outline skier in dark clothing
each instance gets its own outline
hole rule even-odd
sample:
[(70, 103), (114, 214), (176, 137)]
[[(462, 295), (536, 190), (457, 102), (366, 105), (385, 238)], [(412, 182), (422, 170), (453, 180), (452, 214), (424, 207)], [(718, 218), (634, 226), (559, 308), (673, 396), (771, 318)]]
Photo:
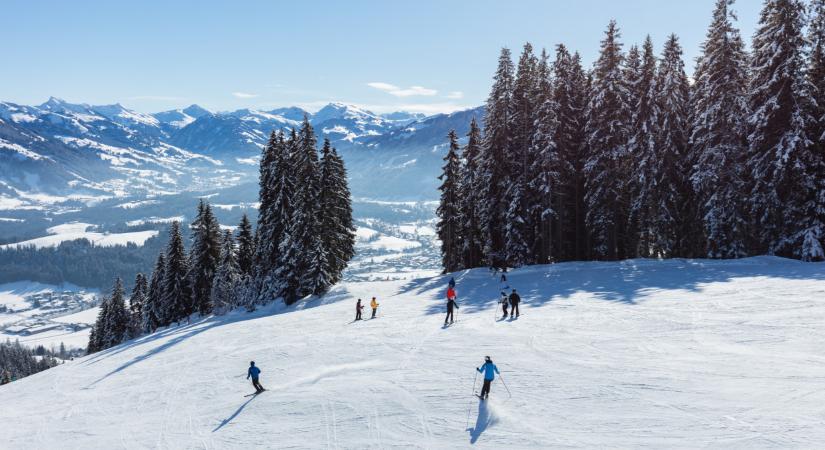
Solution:
[(265, 390), (259, 382), (259, 375), (262, 371), (257, 367), (255, 366), (255, 362), (251, 360), (248, 372), (247, 378), (248, 380), (251, 376), (253, 387), (255, 387), (257, 393), (263, 392)]
[(484, 373), (484, 379), (483, 386), (481, 392), (482, 393), (478, 396), (482, 399), (486, 399), (489, 395), (491, 385), (492, 381), (494, 381), (496, 373), (499, 373), (499, 371), (491, 359), (489, 355), (485, 357), (485, 362), (482, 366), (477, 368), (477, 372)]
[(511, 295), (510, 293), (509, 300), (511, 305), (510, 318), (513, 318), (513, 316), (518, 317), (519, 315), (519, 308), (520, 296), (517, 294), (516, 289), (513, 289)]
[(444, 324), (453, 323), (454, 321), (453, 313), (454, 309), (458, 309), (458, 306), (455, 301), (456, 295), (455, 291), (452, 287), (447, 290), (447, 313)]
[(356, 310), (356, 316), (355, 320), (362, 320), (361, 313), (364, 307), (361, 305), (361, 301), (360, 297), (357, 301)]

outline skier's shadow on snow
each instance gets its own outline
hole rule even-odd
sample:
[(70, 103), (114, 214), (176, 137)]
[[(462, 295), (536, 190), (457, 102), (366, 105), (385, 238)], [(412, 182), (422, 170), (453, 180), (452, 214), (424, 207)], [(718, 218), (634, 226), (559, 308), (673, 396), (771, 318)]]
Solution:
[(470, 434), (470, 443), (475, 444), (481, 435), (488, 427), (493, 425), (498, 422), (498, 418), (493, 415), (488, 404), (488, 401), (479, 401), (477, 420), (474, 427), (466, 429)]
[(212, 430), (213, 433), (219, 431), (223, 427), (228, 424), (238, 416), (251, 401), (255, 399), (258, 395), (254, 395), (247, 400), (231, 415), (222, 421), (216, 428)]

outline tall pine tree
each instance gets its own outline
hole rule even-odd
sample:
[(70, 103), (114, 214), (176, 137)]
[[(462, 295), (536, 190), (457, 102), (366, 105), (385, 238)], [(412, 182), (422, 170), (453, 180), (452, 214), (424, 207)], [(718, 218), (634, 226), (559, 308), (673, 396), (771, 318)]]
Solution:
[(214, 309), (217, 314), (223, 314), (230, 310), (238, 304), (238, 288), (240, 284), (242, 274), (235, 255), (235, 244), (231, 232), (227, 230), (224, 234), (222, 241), (220, 258), (218, 268), (213, 281), (210, 296), (212, 300)]
[(255, 252), (255, 242), (251, 224), (246, 213), (244, 213), (238, 226), (237, 247), (237, 253), (236, 257), (240, 272), (243, 276), (248, 276), (252, 274)]
[(708, 29), (706, 39), (702, 46), (702, 55), (698, 58), (691, 98), (691, 121), (692, 127), (690, 137), (692, 169), (690, 175), (696, 197), (697, 208), (703, 224), (704, 249), (696, 249), (700, 255), (715, 258), (737, 258), (747, 256), (746, 235), (748, 231), (748, 217), (743, 192), (747, 191), (745, 167), (747, 146), (746, 141), (747, 113), (747, 57), (739, 32), (732, 24), (731, 0), (717, 0), (712, 22)]
[(191, 295), (188, 261), (185, 251), (179, 222), (175, 221), (171, 225), (170, 237), (166, 252), (164, 275), (162, 286), (161, 308), (162, 312), (161, 325), (168, 325), (174, 322), (179, 322), (188, 317), (194, 312)]
[(803, 33), (805, 10), (800, 0), (766, 0), (760, 18), (758, 29), (753, 38), (749, 95), (750, 106), (748, 164), (752, 181), (751, 195), (752, 203), (751, 211), (755, 222), (756, 251), (807, 259), (822, 252), (820, 239), (810, 239), (810, 221), (807, 212), (808, 199), (817, 198), (819, 187), (812, 183), (809, 176), (815, 169), (816, 163), (806, 131), (808, 120), (805, 105), (806, 81), (804, 77), (804, 63), (805, 39)]
[(483, 263), (483, 239), (480, 216), (481, 206), (479, 202), (481, 188), (478, 184), (478, 161), (482, 139), (481, 132), (474, 116), (471, 120), (467, 143), (462, 151), (459, 186), (460, 216), (462, 222), (460, 227), (463, 231), (464, 236), (462, 244), (463, 264), (466, 268), (480, 267)]
[(589, 232), (591, 258), (613, 260), (625, 257), (624, 247), (628, 208), (627, 169), (627, 142), (631, 109), (627, 102), (629, 94), (622, 71), (623, 55), (621, 51), (620, 34), (615, 22), (611, 20), (602, 41), (600, 55), (594, 66), (588, 109), (588, 153), (584, 168), (586, 194), (585, 199), (587, 210), (586, 221)]
[(210, 204), (201, 198), (198, 208), (198, 213), (191, 225), (192, 241), (190, 259), (190, 281), (193, 309), (203, 315), (209, 314), (212, 309), (211, 295), (212, 281), (216, 272), (221, 249), (219, 224), (213, 213)]
[(483, 252), (487, 263), (495, 267), (505, 267), (505, 215), (509, 206), (506, 201), (506, 194), (510, 180), (508, 153), (511, 139), (512, 111), (512, 101), (514, 78), (514, 69), (509, 49), (502, 48), (492, 88), (486, 104), (484, 136), (479, 155), (477, 184), (480, 189), (479, 195), (480, 209), (479, 216), (484, 243)]
[(448, 151), (444, 158), (445, 164), (439, 177), (442, 183), (439, 188), (441, 192), (440, 203), (436, 212), (439, 219), (437, 226), (437, 233), (441, 243), (442, 264), (445, 272), (453, 272), (463, 268), (463, 239), (461, 227), (459, 187), (460, 166), (458, 137), (453, 129), (448, 133), (449, 145)]

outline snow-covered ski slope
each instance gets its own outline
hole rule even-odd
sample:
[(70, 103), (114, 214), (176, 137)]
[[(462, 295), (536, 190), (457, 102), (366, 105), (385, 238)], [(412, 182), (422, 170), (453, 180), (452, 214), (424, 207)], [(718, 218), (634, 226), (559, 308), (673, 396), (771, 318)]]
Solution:
[[(124, 448), (493, 448), (604, 447), (825, 448), (825, 265), (762, 257), (736, 261), (631, 261), (616, 263), (569, 263), (520, 269), (509, 274), (510, 284), (520, 290), (523, 300), (520, 319), (512, 321), (493, 316), (500, 282), (485, 269), (456, 273), (460, 308), (456, 325), (443, 329), (443, 298), (447, 275), (408, 281), (351, 283), (338, 286), (327, 297), (287, 309), (274, 307), (251, 314), (237, 313), (171, 329), (61, 366), (0, 388), (0, 447), (5, 449)], [(474, 369), (490, 354), (500, 369), (513, 398), (497, 380), (487, 404), (473, 396)], [(374, 294), (380, 302), (379, 319), (353, 323), (355, 297), (367, 300)], [(262, 369), (263, 395), (243, 397), (254, 391), (244, 375), (253, 358)]]

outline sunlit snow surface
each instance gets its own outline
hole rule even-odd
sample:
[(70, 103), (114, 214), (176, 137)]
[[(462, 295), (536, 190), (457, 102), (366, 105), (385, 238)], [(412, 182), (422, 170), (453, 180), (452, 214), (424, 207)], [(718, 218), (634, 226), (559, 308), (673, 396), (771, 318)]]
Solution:
[(146, 240), (158, 234), (158, 230), (152, 230), (122, 233), (104, 233), (87, 231), (88, 228), (95, 228), (93, 224), (74, 222), (47, 228), (48, 236), (42, 237), (20, 242), (3, 245), (0, 245), (0, 249), (5, 248), (23, 247), (32, 246), (37, 248), (52, 247), (58, 246), (62, 242), (80, 239), (88, 239), (94, 246), (107, 247), (120, 245), (124, 246), (130, 243), (140, 246), (144, 244)]
[[(0, 440), (4, 448), (425, 448), (541, 448), (556, 447), (821, 448), (825, 442), (825, 359), (821, 348), (825, 337), (825, 265), (765, 257), (734, 261), (630, 261), (618, 263), (568, 263), (522, 269), (509, 273), (509, 283), (522, 294), (521, 318), (502, 321), (497, 313), (498, 277), (483, 269), (456, 274), (459, 306), (456, 325), (443, 329), (443, 297), (448, 275), (404, 281), (348, 283), (338, 286), (327, 296), (286, 309), (276, 306), (252, 314), (236, 313), (221, 318), (199, 320), (64, 365), (0, 388)], [(483, 405), (473, 396), (475, 369), (488, 354), (499, 366), (512, 398), (500, 381), (494, 382), (490, 402)], [(380, 304), (378, 319), (352, 323), (355, 299), (376, 296)], [(270, 390), (255, 398), (244, 373), (251, 359), (263, 369), (261, 383)]]

